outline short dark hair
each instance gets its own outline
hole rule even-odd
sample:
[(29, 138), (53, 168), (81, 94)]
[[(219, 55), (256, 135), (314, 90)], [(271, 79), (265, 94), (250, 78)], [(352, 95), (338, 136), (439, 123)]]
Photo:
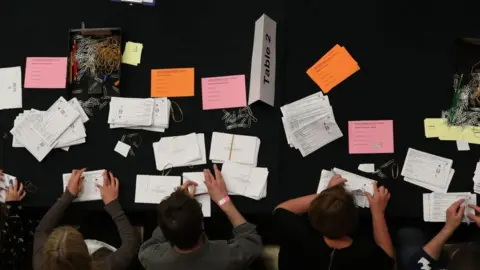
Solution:
[(203, 233), (203, 215), (201, 205), (184, 190), (177, 189), (168, 197), (163, 200), (157, 207), (157, 212), (158, 224), (164, 235), (171, 245), (181, 249), (191, 249), (197, 245)]
[(322, 192), (311, 202), (308, 213), (311, 225), (324, 236), (331, 239), (338, 239), (353, 232), (356, 228), (358, 223), (358, 211), (353, 196), (345, 190), (345, 189), (341, 184), (327, 189)]
[(476, 243), (470, 243), (466, 244), (462, 244), (456, 251), (454, 251), (448, 265), (447, 270), (475, 270), (479, 269), (480, 261), (480, 246)]

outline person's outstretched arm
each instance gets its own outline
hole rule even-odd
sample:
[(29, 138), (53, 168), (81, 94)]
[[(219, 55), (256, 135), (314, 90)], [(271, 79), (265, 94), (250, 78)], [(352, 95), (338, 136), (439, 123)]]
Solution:
[(139, 237), (135, 230), (132, 226), (124, 212), (118, 200), (119, 188), (119, 183), (118, 179), (114, 177), (112, 173), (104, 171), (104, 182), (103, 186), (97, 185), (100, 191), (101, 196), (105, 204), (105, 209), (111, 216), (116, 225), (122, 242), (120, 247), (113, 253), (109, 257), (110, 269), (127, 269), (137, 254), (140, 244)]
[(390, 194), (387, 189), (383, 187), (377, 188), (376, 182), (373, 183), (374, 192), (373, 197), (370, 193), (366, 192), (365, 193), (369, 201), (372, 217), (373, 228), (374, 236), (375, 241), (378, 246), (382, 248), (385, 253), (392, 258), (395, 258), (394, 250), (391, 238), (388, 229), (385, 217), (385, 210), (387, 205), (390, 198)]
[(43, 246), (50, 233), (54, 230), (61, 218), (62, 218), (65, 211), (81, 190), (83, 185), (83, 179), (82, 175), (85, 170), (85, 168), (81, 170), (73, 170), (71, 178), (69, 180), (67, 188), (60, 199), (52, 206), (42, 219), (37, 227), (35, 231), (34, 237), (33, 260), (34, 269), (41, 269), (42, 262)]
[(461, 206), (464, 200), (459, 200), (453, 204), (448, 208), (446, 213), (447, 219), (446, 223), (443, 229), (428, 243), (423, 247), (424, 251), (431, 257), (436, 260), (438, 260), (443, 250), (444, 246), (448, 240), (461, 223), (464, 216), (465, 206)]
[[(275, 209), (280, 208), (287, 210), (295, 214), (300, 215), (307, 213), (311, 203), (318, 195), (319, 194), (311, 194), (313, 195), (309, 195), (289, 200), (282, 203), (278, 205)], [(338, 185), (342, 185), (347, 181), (340, 175), (336, 174), (336, 175), (332, 177), (329, 183), (328, 188)]]
[(205, 182), (212, 200), (217, 203), (229, 219), (233, 227), (234, 240), (229, 241), (230, 251), (231, 255), (241, 262), (249, 263), (261, 255), (263, 248), (262, 241), (253, 224), (247, 222), (245, 219), (237, 209), (229, 198), (227, 188), (222, 175), (215, 164), (214, 167), (215, 178), (209, 170), (204, 170)]

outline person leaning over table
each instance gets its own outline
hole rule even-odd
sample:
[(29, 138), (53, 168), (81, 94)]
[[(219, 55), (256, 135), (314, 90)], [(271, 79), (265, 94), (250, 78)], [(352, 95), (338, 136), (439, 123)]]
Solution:
[[(480, 245), (476, 242), (465, 243), (456, 245), (448, 257), (444, 252), (444, 247), (448, 240), (460, 225), (465, 215), (465, 211), (464, 200), (459, 200), (451, 205), (446, 212), (446, 222), (442, 230), (433, 238), (428, 243), (425, 239), (425, 236), (421, 230), (413, 228), (404, 228), (399, 230), (398, 235), (398, 259), (401, 269), (416, 270), (438, 270), (442, 269), (455, 270), (476, 270), (480, 269)], [(480, 216), (473, 215), (469, 214), (467, 217), (480, 228)], [(468, 206), (474, 208), (477, 215), (480, 213), (480, 207), (473, 205)]]
[(111, 172), (104, 171), (104, 182), (103, 187), (98, 185), (101, 196), (105, 204), (105, 210), (110, 214), (116, 225), (122, 242), (121, 247), (117, 249), (102, 242), (94, 240), (84, 240), (83, 235), (73, 227), (67, 226), (55, 228), (70, 204), (82, 190), (83, 186), (83, 179), (82, 175), (85, 169), (80, 170), (73, 170), (66, 189), (63, 195), (50, 209), (43, 218), (36, 229), (34, 239), (34, 245), (33, 264), (35, 270), (67, 270), (88, 270), (107, 269), (118, 270), (127, 269), (136, 255), (140, 244), (138, 236), (122, 209), (118, 200), (119, 186), (119, 180), (115, 178)]
[(2, 170), (0, 170), (0, 181), (2, 185), (8, 187), (5, 193), (5, 203), (0, 203), (0, 269), (6, 269), (10, 270), (31, 268), (29, 256), (31, 256), (33, 240), (33, 233), (35, 221), (28, 219), (23, 212), (21, 202), (26, 195), (23, 184), (18, 185), (18, 180), (16, 179), (11, 183), (5, 183), (6, 180)]
[(212, 241), (208, 239), (204, 232), (203, 216), (201, 206), (194, 198), (196, 182), (186, 181), (182, 186), (161, 202), (157, 208), (158, 214), (158, 226), (154, 231), (151, 239), (147, 240), (140, 248), (139, 259), (143, 266), (148, 270), (152, 269), (171, 270), (186, 270), (207, 269), (211, 270), (230, 269), (246, 269), (253, 259), (259, 256), (263, 250), (261, 238), (258, 234), (254, 225), (247, 222), (229, 199), (226, 186), (221, 173), (214, 165), (215, 178), (209, 170), (205, 170), (205, 183), (212, 200), (218, 203), (220, 207), (229, 219), (233, 226), (234, 239), (227, 241)]
[(357, 269), (382, 270), (393, 269), (394, 261), (394, 251), (384, 215), (385, 210), (390, 197), (388, 190), (382, 187), (378, 188), (374, 182), (374, 195), (366, 193), (370, 206), (372, 216), (374, 237), (356, 234), (358, 218), (358, 211), (354, 198), (344, 187), (345, 180), (339, 175), (335, 175), (330, 181), (327, 189), (318, 194), (309, 195), (284, 202), (277, 206), (273, 214), (273, 222), (277, 231), (277, 236), (280, 242), (279, 270), (292, 269), (319, 269), (324, 270)]

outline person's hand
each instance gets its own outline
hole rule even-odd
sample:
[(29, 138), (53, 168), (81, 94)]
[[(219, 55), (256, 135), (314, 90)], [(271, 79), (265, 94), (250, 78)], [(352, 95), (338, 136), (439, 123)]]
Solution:
[(70, 193), (76, 197), (77, 197), (80, 192), (82, 191), (83, 187), (83, 181), (84, 177), (81, 175), (85, 172), (86, 168), (84, 168), (80, 170), (73, 170), (70, 178), (68, 182), (67, 189)]
[(103, 186), (102, 186), (98, 184), (96, 185), (97, 187), (100, 191), (101, 197), (104, 202), (105, 206), (106, 205), (115, 200), (118, 198), (119, 190), (119, 182), (117, 178), (115, 178), (113, 174), (104, 170), (103, 176), (104, 180)]
[[(12, 185), (9, 186), (7, 191), (6, 192), (6, 197), (5, 201), (7, 202), (20, 201), (26, 196), (26, 191), (25, 193), (23, 184), (22, 182), (18, 188), (18, 180), (15, 178)], [(3, 178), (3, 173), (0, 173), (0, 177), (1, 175)]]
[(342, 177), (341, 175), (337, 174), (335, 174), (330, 180), (329, 185), (328, 183), (328, 188), (339, 185), (343, 185), (347, 180)]
[(207, 185), (208, 192), (213, 201), (217, 202), (224, 198), (228, 196), (228, 193), (227, 188), (222, 175), (220, 171), (218, 169), (216, 165), (214, 165), (214, 169), (215, 177), (214, 177), (209, 169), (205, 169), (204, 171), (205, 181), (206, 187)]
[(184, 184), (180, 187), (181, 190), (186, 191), (189, 196), (193, 198), (194, 198), (196, 192), (196, 188), (198, 184), (196, 182), (189, 180), (185, 181), (187, 182), (182, 183)]
[(470, 205), (468, 206), (474, 209), (476, 214), (475, 215), (471, 214), (469, 214), (467, 215), (470, 220), (476, 223), (477, 226), (480, 227), (480, 207), (479, 207), (476, 205)]
[(373, 184), (373, 188), (374, 192), (373, 197), (370, 193), (366, 192), (365, 193), (368, 199), (370, 206), (371, 212), (374, 214), (384, 214), (386, 208), (390, 198), (390, 195), (389, 190), (383, 187), (377, 188), (377, 184), (374, 180)]
[(456, 230), (462, 222), (463, 216), (464, 218), (465, 206), (461, 204), (465, 201), (462, 199), (454, 203), (447, 209), (446, 214), (446, 223), (444, 227), (446, 229), (450, 232), (452, 232)]

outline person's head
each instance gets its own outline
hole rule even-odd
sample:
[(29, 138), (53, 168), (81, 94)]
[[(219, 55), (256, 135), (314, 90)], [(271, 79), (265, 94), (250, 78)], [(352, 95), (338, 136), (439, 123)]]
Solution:
[(358, 221), (358, 214), (356, 205), (353, 196), (345, 190), (345, 189), (341, 184), (327, 189), (322, 192), (311, 202), (308, 213), (309, 219), (312, 226), (324, 236), (331, 239), (338, 239), (354, 231), (356, 228)]
[(480, 247), (474, 243), (466, 244), (461, 245), (458, 249), (451, 254), (451, 258), (449, 261), (447, 269), (450, 270), (478, 270), (480, 265)]
[(92, 259), (89, 253), (82, 234), (73, 227), (65, 226), (56, 228), (49, 236), (46, 241), (43, 249), (44, 265), (45, 269), (54, 270), (88, 270), (92, 269)]
[(184, 190), (178, 189), (162, 201), (157, 208), (158, 218), (158, 224), (164, 235), (171, 245), (183, 250), (193, 249), (200, 241), (203, 234), (203, 215), (201, 205)]

